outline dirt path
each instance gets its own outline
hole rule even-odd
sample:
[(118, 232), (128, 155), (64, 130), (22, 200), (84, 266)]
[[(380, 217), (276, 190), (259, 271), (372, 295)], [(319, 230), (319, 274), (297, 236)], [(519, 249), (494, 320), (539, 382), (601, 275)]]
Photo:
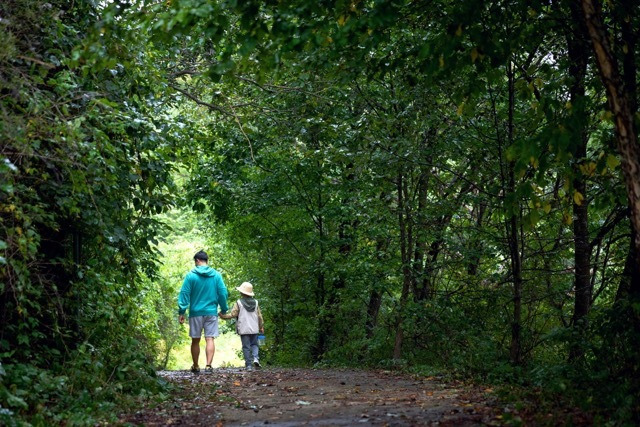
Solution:
[(166, 371), (159, 374), (176, 385), (175, 395), (158, 407), (145, 409), (120, 417), (123, 423), (151, 426), (167, 425), (246, 426), (270, 425), (287, 426), (309, 425), (314, 426), (381, 425), (388, 426), (493, 424), (500, 418), (488, 403), (489, 395), (480, 389), (465, 387), (460, 384), (445, 384), (432, 378), (423, 379), (382, 371), (287, 369), (267, 369), (248, 372), (236, 369), (217, 369), (214, 373), (194, 375), (184, 371)]

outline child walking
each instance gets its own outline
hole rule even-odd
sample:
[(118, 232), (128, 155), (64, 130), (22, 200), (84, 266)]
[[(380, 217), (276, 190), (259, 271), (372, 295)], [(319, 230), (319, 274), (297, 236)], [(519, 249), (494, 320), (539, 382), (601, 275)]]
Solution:
[(250, 282), (245, 282), (235, 289), (241, 293), (241, 298), (237, 300), (228, 314), (219, 314), (219, 317), (226, 319), (237, 318), (236, 331), (241, 337), (243, 355), (245, 360), (245, 368), (252, 369), (252, 367), (261, 368), (259, 360), (258, 339), (258, 333), (264, 333), (264, 328), (263, 319), (258, 302), (254, 297), (253, 286)]

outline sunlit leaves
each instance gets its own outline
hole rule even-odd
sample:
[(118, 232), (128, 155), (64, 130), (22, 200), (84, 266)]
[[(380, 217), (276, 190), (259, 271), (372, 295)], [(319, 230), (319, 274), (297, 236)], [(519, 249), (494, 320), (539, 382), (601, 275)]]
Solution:
[(619, 164), (620, 166), (620, 162), (617, 157), (611, 154), (608, 154), (606, 158), (606, 164), (609, 169), (614, 170)]

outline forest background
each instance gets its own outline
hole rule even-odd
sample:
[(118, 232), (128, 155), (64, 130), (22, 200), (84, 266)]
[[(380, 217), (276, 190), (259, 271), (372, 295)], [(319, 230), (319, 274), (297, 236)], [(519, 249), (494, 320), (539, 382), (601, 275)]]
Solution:
[(9, 425), (57, 423), (89, 424), (130, 399), (152, 398), (166, 391), (154, 370), (167, 364), (170, 349), (180, 344), (174, 300), (183, 273), (159, 249), (160, 242), (198, 231), (230, 288), (247, 279), (259, 288), (270, 344), (265, 360), (268, 364), (394, 368), (426, 374), (441, 373), (502, 386), (515, 395), (529, 393), (548, 405), (578, 405), (604, 423), (640, 422), (640, 202), (640, 157), (637, 153), (640, 10), (633, 0), (610, 2), (557, 0), (451, 1), (216, 1), (204, 0), (124, 1), (2, 0), (0, 15), (0, 421)]

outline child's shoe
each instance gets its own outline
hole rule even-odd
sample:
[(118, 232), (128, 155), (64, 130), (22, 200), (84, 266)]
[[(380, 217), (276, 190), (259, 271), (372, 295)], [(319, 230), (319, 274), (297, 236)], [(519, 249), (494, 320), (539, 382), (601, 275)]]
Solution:
[(196, 375), (199, 374), (200, 370), (198, 366), (194, 365), (192, 365), (191, 369), (190, 369), (192, 373)]
[(205, 373), (207, 373), (208, 374), (213, 373), (213, 369), (211, 365), (206, 365), (205, 369)]

